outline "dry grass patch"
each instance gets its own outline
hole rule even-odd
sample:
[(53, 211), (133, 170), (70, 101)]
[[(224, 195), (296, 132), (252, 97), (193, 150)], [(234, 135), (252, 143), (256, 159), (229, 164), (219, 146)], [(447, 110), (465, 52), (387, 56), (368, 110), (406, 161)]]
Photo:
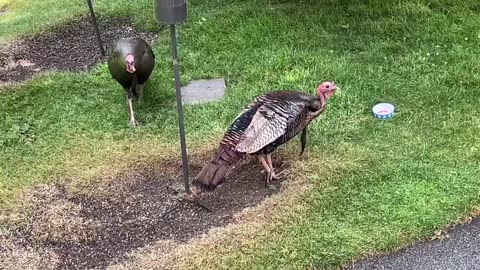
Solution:
[(50, 270), (57, 269), (59, 261), (58, 256), (52, 251), (47, 249), (43, 250), (38, 250), (28, 246), (22, 246), (5, 237), (0, 236), (0, 264), (2, 269), (17, 270)]
[(28, 240), (35, 243), (48, 241), (55, 242), (70, 242), (87, 241), (93, 239), (100, 225), (92, 220), (86, 219), (81, 215), (82, 206), (71, 202), (64, 187), (56, 185), (39, 185), (30, 193), (26, 193), (22, 201), (21, 211), (10, 211), (2, 215), (0, 220), (1, 224), (5, 224), (15, 234), (21, 234), (26, 236)]
[(32, 230), (32, 234), (36, 236), (39, 240), (44, 241), (50, 240), (53, 241), (61, 241), (76, 242), (87, 241), (94, 238), (95, 233), (99, 226), (95, 221), (86, 219), (80, 215), (81, 207), (82, 206), (65, 200), (58, 200), (53, 203), (42, 213), (38, 216), (38, 220), (34, 224)]

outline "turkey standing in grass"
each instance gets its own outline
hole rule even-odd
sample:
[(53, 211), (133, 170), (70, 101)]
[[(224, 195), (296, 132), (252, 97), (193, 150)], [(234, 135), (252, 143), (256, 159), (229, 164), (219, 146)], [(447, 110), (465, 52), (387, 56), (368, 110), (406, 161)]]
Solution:
[(151, 48), (147, 42), (140, 38), (125, 38), (117, 41), (111, 53), (108, 63), (109, 70), (112, 76), (126, 91), (126, 96), (129, 108), (129, 119), (131, 127), (136, 127), (138, 124), (134, 116), (134, 112), (132, 106), (132, 101), (133, 97), (140, 101), (143, 99), (143, 85), (149, 78), (154, 68), (155, 57)]
[(245, 154), (256, 154), (267, 173), (266, 185), (273, 179), (279, 179), (274, 170), (270, 154), (279, 146), (287, 142), (301, 132), (302, 155), (306, 145), (307, 125), (324, 111), (327, 101), (334, 93), (337, 88), (334, 82), (327, 81), (320, 84), (317, 89), (317, 97), (296, 91), (274, 91), (258, 97), (244, 109), (242, 113), (234, 120), (221, 141), (219, 149), (211, 161), (206, 164), (195, 178), (193, 184), (202, 191), (211, 191), (224, 182), (225, 178), (232, 169), (235, 163), (241, 159)]

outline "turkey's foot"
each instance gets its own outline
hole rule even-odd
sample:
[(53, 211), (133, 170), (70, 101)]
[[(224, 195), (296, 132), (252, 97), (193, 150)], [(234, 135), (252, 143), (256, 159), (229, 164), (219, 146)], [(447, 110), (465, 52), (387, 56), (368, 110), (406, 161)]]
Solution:
[(186, 203), (191, 203), (195, 204), (208, 211), (209, 212), (213, 212), (214, 210), (209, 207), (202, 202), (200, 200), (202, 196), (202, 193), (198, 191), (192, 190), (192, 193), (190, 194), (183, 193), (178, 195), (177, 197), (178, 201)]
[(276, 173), (272, 170), (270, 170), (267, 174), (265, 180), (265, 186), (268, 186), (271, 182), (281, 180), (281, 176), (279, 175), (284, 172), (282, 172), (279, 174), (274, 174)]
[(267, 186), (272, 182), (276, 181), (280, 181), (282, 180), (284, 176), (286, 176), (288, 172), (285, 170), (282, 171), (278, 173), (275, 173), (274, 170), (271, 170), (269, 173), (268, 171), (265, 180), (265, 186)]
[(275, 180), (279, 180), (284, 179), (282, 178), (288, 175), (288, 171), (286, 170), (282, 170), (282, 171), (276, 174), (275, 174), (274, 178)]
[(182, 190), (177, 196), (178, 199), (182, 201), (187, 201), (194, 202), (202, 198), (202, 192), (194, 190), (192, 190), (192, 192), (190, 194), (186, 193)]
[(140, 125), (139, 124), (134, 118), (129, 121), (129, 125), (133, 128), (135, 128)]

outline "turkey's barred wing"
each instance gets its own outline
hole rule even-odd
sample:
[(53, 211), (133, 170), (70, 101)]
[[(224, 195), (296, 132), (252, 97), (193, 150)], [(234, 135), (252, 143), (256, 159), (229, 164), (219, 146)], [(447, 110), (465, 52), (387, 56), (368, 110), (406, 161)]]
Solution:
[(243, 138), (244, 132), (250, 124), (254, 116), (257, 112), (260, 107), (265, 103), (257, 98), (251, 103), (242, 110), (239, 114), (232, 122), (230, 126), (227, 130), (222, 140), (221, 144), (229, 146), (231, 149), (235, 149), (239, 141)]
[(241, 139), (236, 146), (235, 150), (247, 153), (253, 153), (258, 151), (269, 144), (273, 142), (287, 132), (289, 124), (302, 114), (302, 112), (305, 108), (305, 104), (294, 102), (276, 100), (276, 103), (268, 102), (259, 108), (248, 127), (246, 129)]

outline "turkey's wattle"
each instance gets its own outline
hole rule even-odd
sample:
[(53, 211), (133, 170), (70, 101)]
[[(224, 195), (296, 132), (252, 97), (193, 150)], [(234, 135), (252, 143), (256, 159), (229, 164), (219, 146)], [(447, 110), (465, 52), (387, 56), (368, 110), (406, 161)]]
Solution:
[(125, 38), (117, 41), (113, 48), (108, 61), (108, 67), (112, 77), (126, 90), (126, 96), (129, 108), (129, 122), (132, 127), (136, 127), (138, 124), (135, 118), (132, 103), (133, 97), (134, 97), (141, 101), (143, 97), (143, 85), (149, 78), (154, 68), (155, 58), (153, 51), (147, 42), (140, 38)]
[(301, 132), (302, 154), (306, 144), (307, 127), (309, 123), (323, 112), (329, 98), (333, 95), (337, 88), (334, 82), (327, 81), (321, 83), (317, 88), (317, 97), (296, 91), (274, 91), (258, 97), (244, 109), (227, 130), (214, 157), (206, 164), (195, 178), (193, 184), (202, 191), (211, 191), (224, 182), (226, 177), (232, 169), (234, 164), (246, 154), (258, 155), (259, 160), (267, 172), (266, 183), (278, 178), (272, 165), (271, 154), (277, 147), (285, 143)]

